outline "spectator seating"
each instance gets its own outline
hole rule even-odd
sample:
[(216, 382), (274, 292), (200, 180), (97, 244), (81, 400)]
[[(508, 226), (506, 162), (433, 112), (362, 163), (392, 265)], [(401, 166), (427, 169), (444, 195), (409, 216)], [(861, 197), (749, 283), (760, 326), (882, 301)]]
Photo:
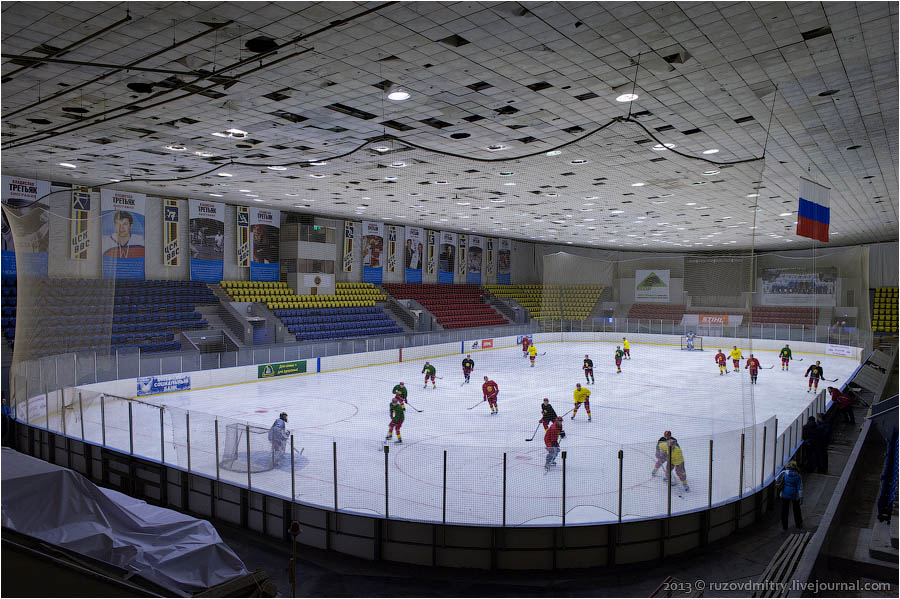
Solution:
[(657, 304), (635, 303), (630, 307), (627, 318), (632, 319), (647, 319), (680, 322), (685, 312), (685, 305), (681, 304)]
[(484, 294), (479, 286), (464, 284), (455, 285), (441, 284), (384, 284), (383, 286), (387, 292), (399, 299), (415, 299), (434, 315), (438, 323), (446, 329), (451, 329), (508, 324), (508, 320), (482, 299)]
[[(217, 299), (204, 283), (193, 281), (117, 281), (98, 279), (47, 279), (36, 283), (30, 292), (41, 299), (31, 315), (18, 314), (19, 318), (28, 317), (30, 334), (27, 353), (32, 356), (48, 355), (91, 350), (120, 350), (136, 348), (145, 353), (180, 350), (180, 342), (175, 340), (176, 333), (181, 330), (206, 328), (208, 324), (194, 305), (216, 303)], [(16, 311), (9, 313), (4, 309), (3, 331), (11, 343), (15, 344)], [(4, 279), (4, 305), (15, 302), (17, 287)]]
[(336, 283), (335, 295), (298, 295), (284, 282), (238, 281), (222, 281), (221, 286), (235, 302), (265, 302), (268, 308), (273, 310), (352, 307), (374, 307), (377, 301), (385, 301), (385, 296), (372, 283)]
[(898, 333), (898, 287), (880, 287), (874, 289), (872, 320), (872, 328), (873, 332), (889, 333)]
[(355, 337), (402, 333), (404, 329), (377, 306), (359, 307), (291, 309), (274, 309), (274, 314), (281, 319), (290, 333), (294, 334), (298, 341)]
[(543, 320), (548, 319), (555, 319), (582, 320), (587, 319), (599, 300), (604, 288), (598, 285), (570, 285), (566, 286), (554, 285), (485, 285), (484, 288), (498, 298), (511, 298), (528, 310), (532, 318)]
[(2, 306), (2, 320), (0, 320), (0, 328), (10, 344), (12, 345), (14, 341), (17, 309), (17, 279), (14, 277), (3, 276), (2, 279)]
[[(754, 306), (752, 309), (752, 318), (754, 323), (765, 324), (785, 324), (808, 325), (816, 325), (818, 320), (818, 308), (812, 307), (776, 306)], [(749, 315), (745, 315), (745, 324), (747, 319)]]

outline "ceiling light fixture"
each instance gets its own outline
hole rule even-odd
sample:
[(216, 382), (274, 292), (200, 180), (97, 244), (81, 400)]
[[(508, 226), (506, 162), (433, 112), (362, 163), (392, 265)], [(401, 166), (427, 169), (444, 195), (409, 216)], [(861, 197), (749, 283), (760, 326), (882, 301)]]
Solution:
[(313, 178), (322, 178), (327, 176), (326, 174), (320, 173), (315, 173), (308, 175)]
[(546, 151), (545, 155), (550, 157), (560, 155), (562, 152), (559, 150), (552, 150), (547, 152)]
[(217, 173), (217, 176), (224, 177), (232, 177), (233, 175), (229, 173), (225, 172), (224, 172)]
[(487, 145), (486, 149), (491, 152), (501, 151), (509, 148), (505, 145), (501, 144), (493, 144), (488, 146)]
[(665, 151), (667, 150), (675, 147), (675, 144), (671, 143), (661, 143), (663, 144), (658, 144), (654, 145), (651, 149), (655, 151)]
[(196, 151), (195, 150), (194, 155), (205, 158), (214, 156), (214, 153), (203, 151)]
[(631, 184), (632, 187), (639, 187), (644, 186), (647, 184), (643, 182), (638, 182), (636, 183)]
[(78, 167), (74, 164), (69, 163), (65, 162), (60, 162), (62, 163), (58, 163), (58, 165), (66, 168), (70, 168), (74, 169)]
[(401, 161), (395, 161), (390, 164), (389, 167), (394, 168), (404, 168), (408, 165), (405, 162)]
[(395, 102), (400, 102), (408, 100), (412, 95), (404, 88), (399, 86), (395, 86), (389, 89), (387, 96), (388, 99)]
[(172, 151), (182, 151), (186, 150), (186, 147), (181, 145), (166, 145), (165, 148)]
[(636, 100), (640, 97), (636, 94), (630, 93), (626, 93), (616, 97), (616, 102), (631, 102)]
[(283, 166), (273, 165), (266, 167), (270, 170), (275, 171), (283, 171), (287, 170), (287, 167)]
[(373, 149), (378, 152), (385, 153), (383, 152), (387, 152), (391, 149), (390, 148), (386, 146), (377, 146), (373, 148)]
[(720, 173), (720, 171), (718, 170), (706, 170), (708, 171), (703, 171), (702, 175), (710, 176), (715, 175)]
[(575, 159), (570, 161), (570, 164), (576, 165), (580, 165), (585, 164), (589, 161), (586, 159)]
[(311, 166), (324, 166), (328, 163), (325, 161), (310, 161), (309, 164)]
[(719, 149), (715, 148), (711, 149), (708, 149), (703, 151), (702, 153), (706, 155), (714, 154), (719, 152)]
[(755, 193), (751, 194), (746, 195), (747, 198), (754, 198), (759, 197), (759, 194)]
[(502, 176), (504, 177), (511, 176), (515, 175), (515, 172), (506, 171), (502, 171), (498, 173), (498, 176)]

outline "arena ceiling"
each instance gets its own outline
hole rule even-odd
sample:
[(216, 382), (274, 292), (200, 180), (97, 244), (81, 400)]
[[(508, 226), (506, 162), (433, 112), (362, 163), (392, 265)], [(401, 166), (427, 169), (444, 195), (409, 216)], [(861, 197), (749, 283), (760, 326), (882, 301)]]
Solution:
[[(598, 247), (664, 250), (810, 247), (813, 242), (793, 235), (801, 175), (831, 188), (832, 246), (898, 238), (898, 26), (896, 2), (689, 2), (447, 2), (7, 2), (2, 6), (2, 172), (83, 185), (104, 185), (166, 197), (199, 198), (329, 216)], [(411, 95), (405, 102), (389, 101), (385, 95), (399, 86)], [(639, 97), (630, 103), (616, 100), (630, 92)]]

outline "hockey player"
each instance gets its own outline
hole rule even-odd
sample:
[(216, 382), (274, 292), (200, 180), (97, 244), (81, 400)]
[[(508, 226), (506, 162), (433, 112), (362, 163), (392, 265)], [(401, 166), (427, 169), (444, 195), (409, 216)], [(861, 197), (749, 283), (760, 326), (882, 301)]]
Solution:
[(623, 342), (622, 346), (624, 353), (625, 358), (630, 360), (630, 342), (626, 339), (628, 338), (623, 337)]
[(527, 357), (528, 355), (529, 346), (531, 345), (531, 339), (527, 336), (523, 336), (522, 341), (522, 345), (523, 357)]
[(405, 386), (403, 381), (393, 387), (392, 392), (395, 395), (401, 397), (402, 402), (405, 402), (407, 398), (408, 392), (407, 388)]
[(617, 373), (621, 373), (621, 363), (625, 352), (623, 352), (618, 345), (615, 352), (615, 361), (617, 369)]
[(740, 361), (743, 357), (741, 351), (735, 346), (732, 347), (734, 348), (730, 351), (729, 355), (733, 362), (734, 371), (739, 372), (740, 370)]
[(549, 402), (549, 398), (544, 398), (541, 407), (542, 416), (540, 421), (545, 431), (547, 431), (550, 425), (557, 417), (555, 410)]
[[(681, 481), (685, 491), (690, 491), (686, 478), (686, 473), (684, 465), (684, 459), (682, 451), (675, 438), (670, 433), (664, 444), (661, 440), (657, 445), (658, 454), (663, 452), (668, 462), (666, 470), (667, 474), (664, 477), (664, 481), (668, 482), (672, 475), (673, 470)], [(653, 476), (661, 464), (658, 456), (656, 466), (654, 467)], [(671, 484), (675, 484), (673, 479)]]
[(474, 362), (471, 358), (470, 354), (467, 354), (466, 358), (462, 360), (462, 368), (465, 380), (465, 384), (470, 382), (470, 375), (474, 367)]
[(289, 417), (283, 411), (274, 422), (270, 429), (268, 437), (271, 444), (273, 455), (276, 458), (280, 456), (284, 450), (286, 441), (290, 438), (290, 434), (285, 427)]
[(436, 387), (435, 379), (436, 375), (436, 370), (434, 366), (430, 364), (427, 360), (421, 372), (425, 374), (424, 387), (422, 388), (427, 388), (427, 384), (430, 378), (434, 389)]
[(668, 461), (668, 446), (667, 444), (668, 440), (671, 436), (671, 431), (666, 430), (657, 442), (655, 450), (656, 462), (650, 476), (655, 477), (660, 466), (664, 463)]
[(550, 466), (556, 465), (556, 456), (560, 453), (559, 440), (566, 437), (563, 430), (561, 417), (556, 417), (546, 432), (544, 437), (545, 447), (547, 451), (547, 456), (544, 469), (549, 470)]
[(756, 384), (757, 382), (758, 371), (760, 367), (759, 361), (755, 358), (753, 354), (751, 353), (745, 364), (745, 369), (749, 370), (751, 384)]
[(808, 383), (809, 381), (808, 393), (814, 390), (817, 391), (818, 384), (820, 379), (824, 378), (824, 372), (819, 360), (813, 365), (809, 366), (804, 376), (809, 376)]
[(394, 431), (396, 431), (397, 437), (396, 443), (402, 443), (401, 433), (400, 432), (405, 416), (405, 405), (399, 396), (395, 395), (390, 404), (389, 408), (391, 420), (389, 426), (389, 432), (385, 439), (386, 441), (391, 439)]
[(685, 334), (686, 340), (686, 349), (691, 350), (695, 349), (694, 348), (694, 341), (695, 335), (693, 332), (689, 332)]
[(727, 359), (725, 355), (720, 348), (717, 353), (714, 357), (715, 362), (719, 368), (720, 376), (724, 374), (729, 372), (727, 368)]
[(787, 343), (780, 351), (781, 365), (783, 371), (789, 369), (789, 363), (792, 358), (792, 353)]
[(528, 348), (528, 354), (530, 361), (530, 367), (534, 367), (537, 351), (535, 344), (530, 344)]
[(492, 380), (487, 376), (484, 376), (484, 382), (482, 386), (484, 400), (488, 401), (492, 416), (498, 413), (498, 408), (497, 401), (499, 390), (497, 383)]
[(586, 384), (590, 383), (594, 383), (593, 365), (592, 361), (587, 354), (584, 356), (583, 369), (586, 380)]
[(583, 404), (588, 417), (588, 421), (591, 422), (591, 414), (589, 398), (590, 396), (590, 391), (586, 388), (582, 388), (580, 383), (578, 383), (573, 393), (574, 403), (573, 413), (570, 419), (574, 420), (580, 405)]

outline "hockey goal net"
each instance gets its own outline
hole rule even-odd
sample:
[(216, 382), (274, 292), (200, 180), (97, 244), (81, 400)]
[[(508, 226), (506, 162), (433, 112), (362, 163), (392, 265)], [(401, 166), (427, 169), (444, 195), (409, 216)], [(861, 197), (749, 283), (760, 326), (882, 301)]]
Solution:
[(681, 350), (692, 350), (703, 351), (703, 337), (699, 336), (694, 336), (691, 344), (687, 336), (681, 336), (680, 347)]
[(238, 423), (231, 423), (226, 426), (225, 440), (221, 448), (220, 466), (224, 469), (236, 472), (262, 472), (271, 470), (278, 466), (279, 461), (285, 452), (289, 439), (273, 439), (268, 428)]

